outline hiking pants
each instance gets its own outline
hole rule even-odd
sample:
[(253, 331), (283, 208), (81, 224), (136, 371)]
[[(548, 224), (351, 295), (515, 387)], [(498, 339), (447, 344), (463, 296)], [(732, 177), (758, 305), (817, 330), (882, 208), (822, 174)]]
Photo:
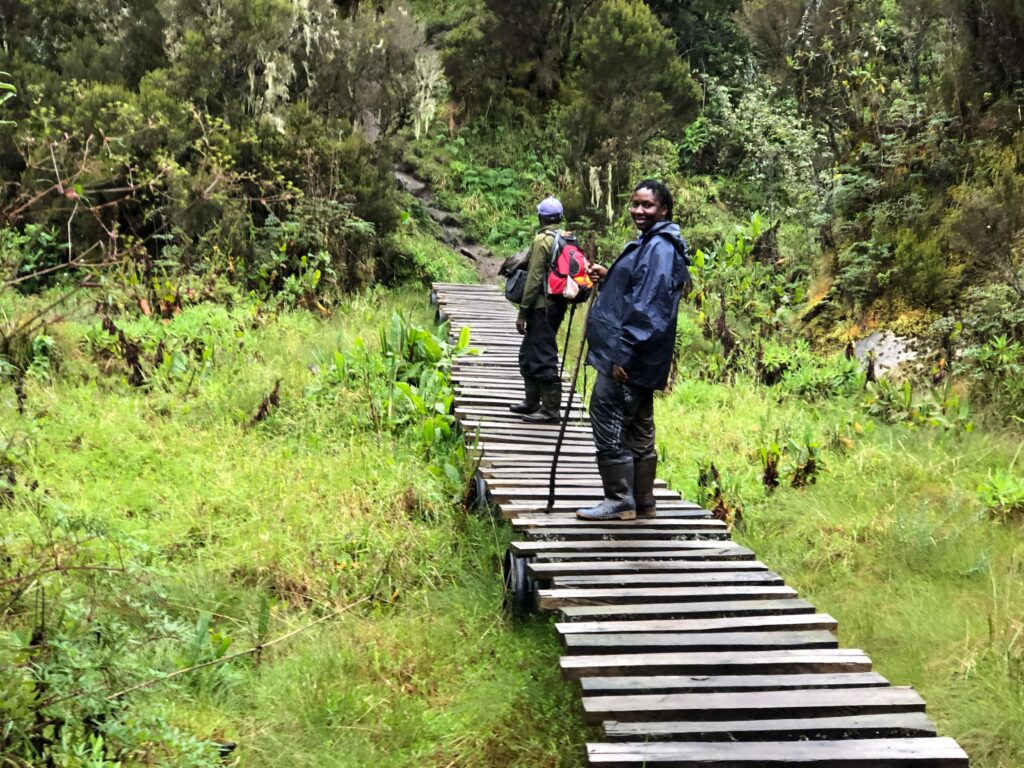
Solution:
[(656, 457), (653, 400), (654, 391), (646, 388), (616, 383), (613, 378), (598, 372), (591, 396), (589, 410), (598, 463), (614, 464)]
[(523, 310), (526, 321), (526, 332), (522, 339), (518, 357), (520, 372), (524, 379), (543, 384), (559, 381), (557, 337), (557, 332), (565, 313), (567, 303), (560, 301), (547, 301), (544, 309), (527, 309)]

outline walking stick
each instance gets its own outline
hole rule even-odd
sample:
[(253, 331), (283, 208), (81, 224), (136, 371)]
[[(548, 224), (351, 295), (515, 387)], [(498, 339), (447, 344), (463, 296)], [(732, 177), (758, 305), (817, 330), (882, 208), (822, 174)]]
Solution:
[(573, 319), (576, 307), (576, 304), (571, 304), (566, 334), (566, 338), (563, 350), (562, 360), (558, 376), (559, 374), (560, 379), (564, 372), (564, 368), (570, 339)]
[[(571, 411), (577, 381), (583, 358), (583, 354), (586, 341), (586, 325), (584, 327), (579, 346), (579, 352), (574, 371), (564, 414), (562, 418), (553, 456), (550, 474), (546, 513), (551, 513), (554, 507), (555, 497), (555, 482), (557, 466), (563, 441)], [(597, 294), (598, 286), (595, 285), (586, 303), (588, 312)], [(568, 338), (565, 346), (568, 347)], [(564, 355), (563, 357), (563, 369), (564, 367)]]

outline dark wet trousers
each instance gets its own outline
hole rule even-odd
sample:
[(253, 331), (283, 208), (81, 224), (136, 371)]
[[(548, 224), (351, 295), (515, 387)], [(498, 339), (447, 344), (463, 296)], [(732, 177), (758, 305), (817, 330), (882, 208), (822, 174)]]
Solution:
[(612, 377), (598, 373), (594, 388), (591, 395), (589, 410), (592, 430), (597, 451), (598, 464), (617, 464), (656, 458), (653, 398), (654, 390), (633, 386), (628, 383), (617, 384)]
[(548, 301), (545, 309), (529, 309), (523, 310), (526, 322), (526, 332), (522, 339), (518, 357), (520, 372), (525, 381), (533, 381), (539, 384), (549, 384), (559, 380), (557, 332), (565, 313), (567, 303), (560, 301)]

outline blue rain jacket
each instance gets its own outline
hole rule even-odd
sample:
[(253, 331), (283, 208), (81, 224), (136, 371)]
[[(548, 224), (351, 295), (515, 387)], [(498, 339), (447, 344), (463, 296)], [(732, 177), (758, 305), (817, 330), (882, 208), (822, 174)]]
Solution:
[(628, 373), (630, 385), (660, 390), (667, 384), (675, 342), (678, 308), (684, 286), (689, 282), (687, 246), (675, 222), (658, 222), (646, 233), (628, 244), (609, 269), (587, 318), (586, 330), (589, 347), (587, 362), (601, 373), (611, 376), (612, 364), (618, 364)]

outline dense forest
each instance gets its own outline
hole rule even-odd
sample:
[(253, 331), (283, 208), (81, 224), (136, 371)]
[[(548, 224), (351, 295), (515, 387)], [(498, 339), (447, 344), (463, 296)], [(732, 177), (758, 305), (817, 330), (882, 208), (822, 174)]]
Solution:
[[(745, 514), (749, 541), (822, 600), (847, 595), (847, 622), (865, 645), (907, 638), (892, 667), (939, 700), (940, 722), (968, 746), (979, 768), (1010, 768), (1024, 761), (1022, 550), (1024, 477), (1017, 465), (1024, 382), (1024, 2), (1011, 0), (7, 0), (0, 7), (0, 766), (271, 765), (323, 765), (580, 765), (581, 718), (559, 683), (545, 627), (514, 630), (495, 614), (493, 560), (504, 534), (459, 507), (469, 465), (447, 409), (446, 366), (473, 341), (452, 346), (417, 302), (430, 280), (477, 280), (474, 265), (445, 246), (446, 224), (394, 180), (396, 170), (420, 179), (466, 234), (501, 258), (527, 245), (541, 197), (559, 195), (571, 225), (607, 264), (632, 231), (624, 203), (637, 180), (657, 176), (676, 192), (675, 216), (693, 249), (696, 290), (681, 313), (673, 382), (662, 400), (660, 452), (674, 484), (709, 505)], [(873, 357), (857, 360), (856, 342), (881, 329), (899, 335), (914, 361), (877, 382)], [(849, 590), (870, 584), (895, 605), (888, 635)], [(903, 626), (957, 608), (968, 624), (928, 639)], [(297, 631), (300, 651), (268, 643)]]

